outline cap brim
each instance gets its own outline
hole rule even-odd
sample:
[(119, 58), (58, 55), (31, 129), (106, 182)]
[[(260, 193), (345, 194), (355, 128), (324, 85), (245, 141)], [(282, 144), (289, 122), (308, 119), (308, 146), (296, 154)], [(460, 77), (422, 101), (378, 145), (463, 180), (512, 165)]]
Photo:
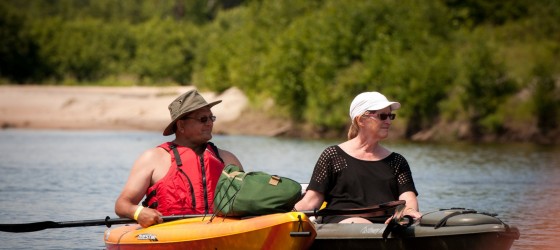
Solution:
[(171, 122), (168, 125), (164, 130), (163, 133), (164, 136), (168, 136), (174, 134), (173, 128), (176, 121), (180, 119), (186, 114), (197, 110), (206, 107), (210, 107), (210, 108), (222, 102), (222, 100), (217, 100), (219, 101), (216, 101), (209, 103), (206, 105), (199, 107), (196, 108), (192, 110), (190, 110), (181, 115), (176, 118)]
[(366, 109), (368, 110), (372, 110), (372, 111), (376, 110), (380, 110), (390, 106), (391, 108), (391, 110), (398, 110), (401, 106), (401, 104), (397, 102), (386, 102), (384, 103), (376, 103), (376, 104), (371, 106)]

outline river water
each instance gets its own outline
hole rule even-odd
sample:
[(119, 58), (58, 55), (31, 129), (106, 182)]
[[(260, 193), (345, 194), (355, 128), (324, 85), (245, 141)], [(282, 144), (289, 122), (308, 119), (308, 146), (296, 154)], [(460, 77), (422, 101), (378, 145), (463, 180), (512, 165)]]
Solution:
[[(113, 208), (114, 202), (125, 182), (133, 162), (141, 152), (168, 139), (155, 132), (93, 131), (60, 131), (0, 130), (0, 224), (45, 221), (65, 221), (95, 219), (103, 219), (107, 216), (115, 217)], [(460, 207), (495, 213), (508, 224), (517, 226), (521, 232), (521, 238), (514, 243), (512, 249), (558, 249), (560, 228), (560, 148), (525, 145), (419, 144), (386, 141), (384, 145), (406, 157), (410, 164), (418, 191), (421, 211), (426, 212), (441, 208)], [(308, 182), (316, 160), (325, 147), (339, 142), (333, 141), (314, 141), (245, 136), (225, 136), (215, 135), (213, 141), (220, 147), (235, 153), (243, 164), (246, 171), (263, 171), (291, 178), (302, 183)], [(12, 233), (0, 232), (0, 249), (104, 249), (103, 238), (104, 226), (53, 229), (27, 233)]]

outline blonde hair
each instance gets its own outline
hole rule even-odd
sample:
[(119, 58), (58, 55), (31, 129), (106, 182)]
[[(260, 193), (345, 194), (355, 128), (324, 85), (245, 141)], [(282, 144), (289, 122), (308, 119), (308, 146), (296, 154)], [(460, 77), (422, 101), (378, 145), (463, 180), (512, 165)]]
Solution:
[(361, 118), (364, 115), (369, 114), (373, 114), (377, 113), (377, 110), (373, 111), (368, 110), (363, 113), (359, 115), (358, 115), (353, 119), (347, 135), (349, 141), (350, 140), (354, 138), (358, 135), (360, 129), (357, 123), (357, 120)]
[(347, 136), (349, 141), (350, 140), (354, 138), (358, 135), (359, 131), (359, 127), (357, 123), (357, 120), (361, 118), (361, 115), (357, 115), (352, 121), (352, 125), (351, 123)]

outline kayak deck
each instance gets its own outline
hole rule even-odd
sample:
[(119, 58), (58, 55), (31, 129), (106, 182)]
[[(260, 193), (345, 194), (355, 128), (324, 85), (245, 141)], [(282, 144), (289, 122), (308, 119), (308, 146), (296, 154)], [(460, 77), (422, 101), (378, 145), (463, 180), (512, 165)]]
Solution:
[(515, 239), (519, 237), (519, 230), (515, 227), (510, 227), (508, 232), (503, 226), (497, 225), (489, 225), (467, 226), (434, 229), (433, 227), (428, 227), (416, 225), (408, 228), (398, 233), (391, 233), (385, 241), (381, 236), (387, 225), (382, 224), (323, 224), (317, 226), (318, 235), (310, 249), (426, 249), (490, 249), (494, 250), (505, 249), (509, 249)]
[(308, 249), (316, 236), (316, 232), (314, 226), (303, 213), (292, 212), (288, 213), (273, 214), (245, 219), (215, 217), (211, 222), (209, 217), (184, 219), (152, 226), (148, 228), (142, 228), (137, 224), (108, 229), (105, 233), (105, 243), (108, 250), (115, 249)]

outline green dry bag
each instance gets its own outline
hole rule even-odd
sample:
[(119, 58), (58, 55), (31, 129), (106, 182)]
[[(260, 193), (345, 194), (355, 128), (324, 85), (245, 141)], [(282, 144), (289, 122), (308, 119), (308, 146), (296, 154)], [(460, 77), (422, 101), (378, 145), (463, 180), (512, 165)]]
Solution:
[(231, 217), (254, 216), (291, 211), (296, 203), (301, 197), (301, 185), (297, 182), (289, 178), (272, 175), (262, 172), (247, 172), (240, 171), (239, 167), (234, 165), (228, 165), (224, 169), (220, 177), (216, 188), (214, 200), (214, 210), (217, 215)]

